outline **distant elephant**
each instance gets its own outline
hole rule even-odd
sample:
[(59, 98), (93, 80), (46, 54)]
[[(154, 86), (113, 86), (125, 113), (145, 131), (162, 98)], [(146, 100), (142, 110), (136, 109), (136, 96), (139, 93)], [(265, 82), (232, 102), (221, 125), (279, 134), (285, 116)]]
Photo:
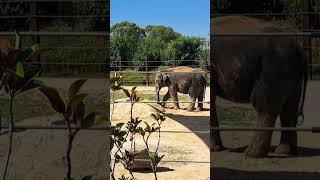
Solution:
[[(303, 108), (308, 77), (308, 71), (307, 64), (304, 60), (304, 52), (298, 41), (294, 37), (282, 36), (258, 36), (236, 36), (216, 36), (211, 39), (212, 42), (210, 68), (212, 80), (211, 97), (211, 101), (214, 105), (211, 115), (213, 119), (212, 123), (213, 127), (219, 127), (218, 119), (216, 115), (215, 99), (216, 95), (228, 100), (239, 103), (249, 103), (251, 102), (257, 113), (257, 123), (256, 127), (274, 127), (278, 115), (280, 115), (281, 127), (296, 127), (298, 117), (303, 114)], [(215, 17), (211, 19), (211, 33), (272, 33), (286, 32), (289, 28), (284, 25), (277, 24), (264, 21), (253, 18), (237, 16)], [(270, 149), (272, 131), (255, 131), (252, 141), (246, 148), (245, 152), (247, 157), (266, 157)], [(281, 154), (291, 154), (293, 155), (297, 153), (297, 133), (294, 131), (282, 131), (280, 144), (276, 147), (275, 152)], [(211, 149), (214, 151), (220, 151), (225, 149), (221, 140), (219, 131), (213, 131)]]
[(201, 111), (203, 108), (203, 101), (205, 92), (206, 84), (206, 80), (205, 76), (203, 72), (199, 70), (184, 66), (179, 67), (171, 68), (164, 70), (160, 70), (156, 75), (155, 82), (155, 86), (157, 97), (158, 102), (160, 102), (160, 97), (159, 93), (162, 87), (168, 87), (168, 91), (164, 96), (162, 106), (164, 106), (166, 101), (171, 97), (174, 102), (174, 109), (180, 109), (178, 99), (177, 93), (187, 94), (191, 97), (191, 101), (192, 101), (186, 110), (189, 111), (193, 111), (195, 108), (195, 103), (197, 99), (198, 102), (197, 110)]

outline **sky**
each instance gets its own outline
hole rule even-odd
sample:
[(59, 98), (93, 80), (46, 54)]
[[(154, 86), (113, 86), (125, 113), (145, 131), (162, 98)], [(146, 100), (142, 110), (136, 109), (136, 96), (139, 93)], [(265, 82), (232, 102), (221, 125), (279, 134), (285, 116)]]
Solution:
[(144, 27), (147, 25), (163, 25), (172, 27), (175, 31), (185, 35), (199, 36), (207, 38), (209, 37), (210, 21), (210, 0), (110, 0), (110, 6), (111, 26), (119, 22), (123, 21), (127, 21), (135, 23), (140, 27)]

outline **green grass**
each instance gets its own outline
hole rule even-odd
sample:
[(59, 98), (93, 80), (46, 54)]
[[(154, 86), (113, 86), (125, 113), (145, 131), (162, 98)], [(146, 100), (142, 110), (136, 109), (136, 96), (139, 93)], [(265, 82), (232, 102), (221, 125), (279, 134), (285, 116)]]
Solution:
[[(25, 119), (42, 116), (49, 116), (54, 114), (56, 112), (52, 108), (47, 98), (43, 95), (37, 90), (33, 90), (26, 93), (17, 96), (14, 102), (14, 121), (18, 122)], [(89, 94), (85, 100), (86, 108), (86, 113), (94, 111), (101, 113), (105, 113), (106, 105), (103, 97), (105, 94), (105, 92), (89, 92)], [(9, 102), (10, 102), (8, 98), (2, 96), (0, 99), (0, 103), (1, 115), (4, 123), (6, 123), (5, 119), (9, 119)], [(61, 95), (66, 97), (66, 90), (59, 89)]]

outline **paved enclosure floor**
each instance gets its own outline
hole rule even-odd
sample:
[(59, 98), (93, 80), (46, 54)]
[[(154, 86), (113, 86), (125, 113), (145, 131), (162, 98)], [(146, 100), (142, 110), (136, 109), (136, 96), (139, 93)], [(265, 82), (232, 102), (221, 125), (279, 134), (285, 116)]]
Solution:
[[(302, 180), (306, 179), (311, 180), (316, 180), (320, 179), (320, 134), (317, 134), (309, 132), (298, 132), (298, 137), (299, 155), (295, 157), (283, 157), (270, 153), (270, 157), (261, 159), (249, 159), (244, 157), (243, 153), (236, 153), (227, 151), (219, 152), (211, 152), (211, 162), (214, 167), (210, 172), (214, 175), (214, 179), (221, 180), (239, 180), (245, 179), (256, 180), (267, 180), (271, 179), (278, 180), (287, 179)], [(320, 122), (319, 118), (320, 112), (320, 81), (310, 81), (307, 90), (304, 111), (305, 115), (305, 119), (302, 127), (307, 127), (320, 126)], [(222, 138), (226, 147), (240, 147), (248, 144), (252, 136), (252, 132), (222, 132)], [(273, 135), (272, 145), (278, 145), (280, 138), (280, 133), (276, 131)]]

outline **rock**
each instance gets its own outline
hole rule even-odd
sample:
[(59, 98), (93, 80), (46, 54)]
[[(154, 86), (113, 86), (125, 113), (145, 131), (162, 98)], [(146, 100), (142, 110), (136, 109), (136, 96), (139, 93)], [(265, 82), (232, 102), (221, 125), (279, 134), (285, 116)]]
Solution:
[[(144, 150), (133, 152), (131, 153), (135, 155), (135, 160), (131, 168), (133, 169), (131, 170), (139, 170), (143, 169), (145, 170), (149, 169), (147, 170), (152, 170), (152, 168), (148, 153), (147, 149), (144, 149)], [(144, 161), (139, 161), (142, 160)]]

